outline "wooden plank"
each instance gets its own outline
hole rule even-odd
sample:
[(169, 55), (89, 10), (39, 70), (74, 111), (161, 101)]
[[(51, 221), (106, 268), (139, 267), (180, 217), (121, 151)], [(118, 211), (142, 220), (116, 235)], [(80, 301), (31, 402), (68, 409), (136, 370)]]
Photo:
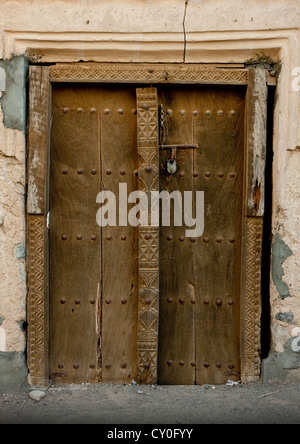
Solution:
[(267, 132), (267, 99), (268, 95), (267, 76), (267, 70), (258, 68), (249, 70), (249, 82), (247, 96), (247, 125), (246, 142), (247, 146), (246, 185), (246, 198), (245, 202), (246, 206), (245, 211), (246, 216), (252, 217), (254, 216), (261, 217), (264, 215), (265, 195), (265, 178), (266, 156)]
[(57, 84), (53, 91), (53, 121), (51, 147), (50, 214), (50, 272), (51, 276), (50, 319), (50, 372), (52, 380), (70, 383), (98, 382), (99, 368), (97, 349), (99, 338), (97, 315), (97, 300), (99, 293), (101, 262), (101, 232), (96, 220), (98, 207), (96, 200), (100, 187), (100, 152), (99, 148), (100, 124), (99, 98), (96, 87), (91, 86), (71, 87)]
[[(186, 228), (184, 224), (178, 227), (174, 225), (173, 217), (175, 205), (172, 200), (171, 209), (171, 226), (163, 227), (161, 222), (160, 233), (160, 318), (159, 329), (160, 333), (159, 346), (159, 359), (158, 372), (160, 384), (188, 384), (193, 385), (195, 381), (195, 300), (196, 294), (194, 260), (195, 243), (186, 237)], [(164, 105), (165, 117), (166, 144), (193, 144), (193, 94), (185, 88), (176, 87), (165, 90), (161, 93), (160, 102)], [(165, 150), (160, 152), (160, 191), (179, 192), (183, 198), (184, 191), (193, 191), (194, 153), (195, 149), (191, 148), (178, 149), (176, 158), (178, 169), (174, 175), (170, 175), (166, 170), (166, 163), (170, 159), (172, 150)]]
[(28, 191), (27, 210), (28, 214), (45, 214), (47, 210), (47, 183), (48, 177), (47, 170), (49, 130), (49, 108), (50, 104), (49, 95), (49, 67), (31, 66), (29, 76), (29, 113), (28, 136)]
[[(117, 218), (115, 227), (107, 226), (102, 228), (102, 305), (101, 328), (102, 339), (101, 356), (102, 367), (101, 382), (131, 383), (137, 374), (137, 350), (138, 264), (138, 230), (127, 223), (127, 211), (123, 223), (119, 224), (119, 204), (126, 204), (128, 195), (137, 189), (137, 177), (134, 171), (138, 168), (137, 151), (136, 122), (136, 99), (135, 88), (116, 86), (102, 89), (101, 98), (101, 158), (102, 188), (114, 193), (117, 199)], [(119, 193), (119, 184), (126, 188), (124, 196)], [(129, 209), (133, 205), (128, 205)]]
[(195, 254), (197, 301), (196, 330), (196, 351), (197, 361), (196, 378), (197, 384), (213, 383), (222, 384), (229, 379), (238, 380), (240, 376), (240, 315), (242, 216), (243, 212), (244, 120), (245, 93), (244, 89), (222, 88), (201, 89), (198, 94), (199, 113), (194, 122), (195, 134), (195, 142), (201, 144), (201, 150), (195, 150), (195, 169), (199, 172), (194, 188), (205, 192), (205, 229), (203, 237), (199, 241)]

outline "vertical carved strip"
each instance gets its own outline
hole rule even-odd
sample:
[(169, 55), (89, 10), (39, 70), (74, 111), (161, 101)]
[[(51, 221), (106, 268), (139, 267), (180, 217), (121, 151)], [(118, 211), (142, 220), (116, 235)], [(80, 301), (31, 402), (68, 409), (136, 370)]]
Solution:
[(28, 217), (28, 290), (28, 323), (29, 327), (28, 332), (28, 365), (31, 379), (31, 383), (35, 386), (48, 386), (48, 343), (47, 339), (48, 333), (48, 326), (47, 315), (48, 309), (45, 296), (46, 292), (46, 280), (45, 273), (46, 267), (45, 244), (45, 232), (47, 229), (45, 226), (45, 220), (44, 216), (35, 215)]
[(263, 218), (247, 218), (245, 224), (246, 238), (245, 253), (245, 258), (246, 268), (244, 278), (244, 294), (242, 330), (242, 357), (243, 381), (250, 382), (259, 379), (260, 373), (261, 357), (260, 359), (261, 344), (260, 340), (261, 334), (261, 265), (262, 247), (263, 225)]
[(49, 67), (33, 66), (30, 68), (29, 83), (29, 117), (28, 140), (28, 198), (27, 202), (28, 242), (27, 246), (28, 296), (28, 364), (32, 384), (36, 386), (47, 387), (48, 383), (48, 293), (48, 236), (46, 222), (48, 207), (48, 167), (49, 145), (49, 109), (50, 105), (49, 82)]
[[(157, 362), (158, 342), (159, 308), (159, 229), (157, 223), (151, 226), (151, 214), (149, 214), (148, 225), (139, 227), (139, 292), (138, 315), (138, 343), (137, 348), (138, 376), (139, 382), (147, 384), (155, 384), (157, 381)], [(145, 192), (150, 203), (152, 191), (159, 191), (159, 163), (158, 140), (158, 111), (157, 92), (156, 88), (139, 88), (137, 91), (137, 111), (139, 170), (140, 190)]]

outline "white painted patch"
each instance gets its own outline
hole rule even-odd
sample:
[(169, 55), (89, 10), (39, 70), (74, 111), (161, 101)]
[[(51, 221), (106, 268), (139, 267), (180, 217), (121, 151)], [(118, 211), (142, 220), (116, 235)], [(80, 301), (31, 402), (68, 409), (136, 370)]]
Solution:
[(4, 69), (2, 68), (0, 68), (0, 91), (2, 92), (6, 91), (6, 73)]
[(6, 352), (6, 334), (4, 328), (0, 327), (0, 352)]

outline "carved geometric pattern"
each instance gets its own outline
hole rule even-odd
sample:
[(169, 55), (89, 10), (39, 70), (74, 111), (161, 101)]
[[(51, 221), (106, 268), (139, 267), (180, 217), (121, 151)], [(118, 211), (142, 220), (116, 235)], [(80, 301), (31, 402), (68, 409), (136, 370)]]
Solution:
[(261, 362), (260, 355), (261, 343), (260, 345), (261, 319), (261, 264), (262, 246), (263, 224), (263, 218), (257, 217), (255, 218), (246, 218), (247, 229), (246, 258), (245, 300), (244, 311), (244, 373), (246, 377), (254, 379), (260, 376), (260, 368)]
[(38, 386), (43, 386), (47, 385), (48, 377), (48, 347), (46, 338), (47, 332), (47, 322), (46, 317), (47, 309), (46, 305), (45, 262), (45, 217), (38, 215), (32, 215), (28, 217), (28, 269), (28, 322), (29, 326), (28, 335), (28, 365), (32, 384)]
[(225, 69), (213, 67), (204, 67), (198, 64), (170, 65), (172, 64), (149, 64), (145, 65), (133, 64), (118, 64), (110, 63), (108, 64), (86, 64), (82, 65), (64, 64), (59, 64), (50, 68), (50, 80), (53, 82), (74, 81), (79, 82), (89, 81), (108, 82), (116, 82), (157, 83), (173, 83), (188, 82), (202, 84), (220, 84), (246, 85), (248, 82), (248, 74), (247, 70), (241, 69)]
[[(141, 383), (155, 384), (157, 380), (158, 321), (159, 319), (159, 231), (158, 226), (150, 226), (151, 218), (149, 214), (148, 225), (143, 226), (139, 226), (139, 292), (138, 315), (138, 344), (137, 348), (138, 370), (138, 378)], [(140, 189), (145, 192), (149, 201), (151, 198), (151, 191), (159, 191), (158, 184), (158, 111), (157, 92), (155, 88), (146, 88), (144, 89), (137, 89), (137, 123), (138, 131), (139, 179)]]

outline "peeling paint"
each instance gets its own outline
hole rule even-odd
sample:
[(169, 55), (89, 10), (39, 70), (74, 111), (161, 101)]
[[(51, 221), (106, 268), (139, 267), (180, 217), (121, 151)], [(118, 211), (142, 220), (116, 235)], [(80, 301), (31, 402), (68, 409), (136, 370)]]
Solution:
[(6, 333), (4, 329), (5, 328), (0, 327), (0, 352), (6, 352)]
[[(272, 383), (285, 381), (289, 383), (290, 377), (294, 382), (297, 374), (299, 380), (300, 358), (300, 351), (293, 351), (293, 342), (295, 339), (291, 338), (284, 346), (284, 352), (278, 354), (271, 352), (269, 356), (263, 363), (263, 378), (264, 382)], [(296, 374), (294, 374), (291, 373), (292, 370), (297, 370)]]
[(272, 275), (273, 281), (278, 291), (280, 299), (284, 299), (288, 297), (291, 297), (289, 289), (287, 284), (283, 281), (284, 271), (282, 266), (285, 261), (288, 257), (292, 256), (293, 253), (290, 249), (280, 237), (277, 233), (276, 233), (272, 247)]
[(0, 92), (2, 92), (6, 91), (6, 73), (4, 68), (0, 68)]
[(275, 317), (276, 317), (276, 319), (282, 322), (286, 322), (292, 325), (297, 325), (294, 322), (294, 316), (292, 312), (287, 313), (283, 313), (279, 312), (281, 313), (277, 313)]
[(26, 256), (25, 245), (24, 240), (21, 244), (15, 247), (14, 252), (15, 257), (19, 260), (25, 260), (26, 258)]
[(27, 65), (26, 57), (20, 56), (16, 56), (9, 60), (0, 60), (0, 69), (5, 70), (6, 80), (6, 87), (0, 99), (0, 103), (3, 111), (3, 122), (6, 128), (15, 129), (25, 132), (26, 128), (26, 89)]

